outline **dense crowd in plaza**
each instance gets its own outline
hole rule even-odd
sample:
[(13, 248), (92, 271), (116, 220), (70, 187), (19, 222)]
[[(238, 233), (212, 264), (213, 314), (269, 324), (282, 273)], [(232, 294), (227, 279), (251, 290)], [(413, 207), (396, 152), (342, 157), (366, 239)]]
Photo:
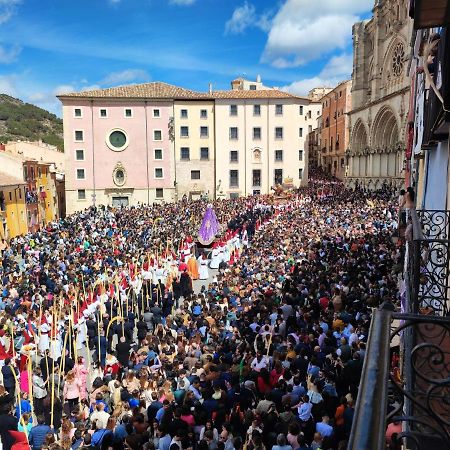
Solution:
[[(179, 203), (116, 209), (92, 208), (52, 224), (40, 232), (1, 243), (0, 351), (2, 382), (0, 389), (0, 435), (4, 450), (38, 449), (59, 450), (79, 449), (214, 450), (266, 450), (343, 449), (347, 446), (365, 353), (372, 306), (398, 302), (398, 273), (401, 269), (401, 251), (392, 238), (398, 226), (397, 199), (388, 188), (375, 192), (345, 189), (341, 183), (318, 176), (307, 187), (285, 198), (262, 196), (216, 201), (211, 204), (223, 229), (208, 253), (194, 243), (207, 202), (185, 200)], [(196, 293), (191, 280), (204, 279), (204, 286)], [(398, 448), (390, 435), (387, 445)]]

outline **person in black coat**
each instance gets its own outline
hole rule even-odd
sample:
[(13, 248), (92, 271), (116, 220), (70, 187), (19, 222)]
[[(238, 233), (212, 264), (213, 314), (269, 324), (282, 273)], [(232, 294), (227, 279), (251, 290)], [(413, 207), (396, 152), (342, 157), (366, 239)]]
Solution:
[(122, 367), (127, 368), (128, 368), (129, 359), (130, 355), (131, 345), (128, 341), (127, 343), (126, 337), (121, 336), (119, 342), (116, 346), (116, 351), (117, 359), (122, 366)]
[(64, 372), (65, 375), (74, 368), (75, 364), (74, 360), (69, 356), (69, 350), (67, 349), (66, 348), (65, 353), (64, 362), (62, 362), (62, 356), (57, 360), (58, 367), (61, 367), (61, 363), (63, 364)]
[(95, 346), (95, 341), (97, 334), (97, 324), (95, 320), (94, 321), (92, 316), (90, 316), (86, 322), (87, 331), (87, 335), (89, 339), (89, 347), (92, 348)]
[(1, 370), (2, 371), (3, 381), (3, 385), (7, 391), (14, 394), (16, 387), (16, 383), (12, 368), (10, 365), (11, 361), (10, 358), (6, 358), (4, 364), (4, 365)]
[(4, 450), (10, 450), (15, 441), (9, 432), (10, 431), (18, 431), (18, 419), (14, 416), (13, 411), (14, 411), (13, 404), (9, 403), (0, 409), (0, 435), (2, 446)]
[(140, 319), (137, 323), (137, 336), (139, 343), (140, 346), (142, 341), (143, 340), (146, 338), (148, 331), (147, 324), (144, 320)]
[(192, 286), (192, 282), (191, 278), (187, 272), (186, 270), (181, 274), (180, 278), (180, 282), (181, 294), (185, 299), (189, 297), (193, 293)]
[(42, 373), (42, 377), (45, 382), (48, 378), (49, 374), (52, 371), (53, 367), (53, 360), (49, 355), (49, 350), (46, 350), (43, 358), (41, 358), (39, 365), (40, 368)]
[(126, 338), (126, 340), (130, 341), (133, 339), (134, 327), (134, 323), (130, 322), (131, 321), (127, 318), (125, 318), (124, 321), (124, 329), (123, 331)]

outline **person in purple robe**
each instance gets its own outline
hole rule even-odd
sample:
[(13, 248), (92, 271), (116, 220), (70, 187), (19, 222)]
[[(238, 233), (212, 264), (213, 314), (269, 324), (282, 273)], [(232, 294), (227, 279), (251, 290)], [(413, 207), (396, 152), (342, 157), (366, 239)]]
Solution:
[(208, 204), (202, 220), (202, 222), (198, 234), (198, 240), (201, 244), (206, 246), (210, 244), (215, 238), (218, 232), (220, 227), (215, 213), (213, 208), (211, 204)]

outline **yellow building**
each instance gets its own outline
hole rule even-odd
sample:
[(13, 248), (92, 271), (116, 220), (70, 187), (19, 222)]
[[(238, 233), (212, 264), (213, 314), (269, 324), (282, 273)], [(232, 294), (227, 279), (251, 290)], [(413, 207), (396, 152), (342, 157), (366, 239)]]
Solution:
[(215, 158), (214, 100), (175, 100), (174, 105), (174, 137), (176, 176), (176, 193), (179, 199), (185, 194), (188, 198), (198, 198), (202, 195), (206, 195), (210, 198), (214, 198), (215, 186), (215, 172), (214, 168)]
[(39, 216), (44, 227), (49, 222), (53, 221), (59, 216), (58, 209), (58, 199), (56, 191), (56, 187), (55, 174), (50, 171), (50, 164), (42, 163), (38, 163), (36, 184), (36, 188), (39, 196)]
[(25, 194), (26, 184), (23, 180), (4, 173), (0, 173), (0, 220), (1, 224), (0, 229), (0, 235), (2, 239), (9, 239), (16, 236), (27, 233)]

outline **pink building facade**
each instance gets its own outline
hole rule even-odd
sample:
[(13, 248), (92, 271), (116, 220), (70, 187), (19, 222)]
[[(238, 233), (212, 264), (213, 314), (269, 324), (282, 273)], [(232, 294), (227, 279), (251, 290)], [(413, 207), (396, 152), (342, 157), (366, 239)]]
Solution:
[(164, 201), (173, 201), (175, 193), (175, 178), (174, 146), (169, 134), (169, 125), (173, 112), (173, 100), (162, 98), (146, 98), (140, 99), (66, 97), (62, 95), (66, 161), (66, 197), (67, 213), (78, 211), (93, 205), (108, 205), (112, 206), (148, 204)]

